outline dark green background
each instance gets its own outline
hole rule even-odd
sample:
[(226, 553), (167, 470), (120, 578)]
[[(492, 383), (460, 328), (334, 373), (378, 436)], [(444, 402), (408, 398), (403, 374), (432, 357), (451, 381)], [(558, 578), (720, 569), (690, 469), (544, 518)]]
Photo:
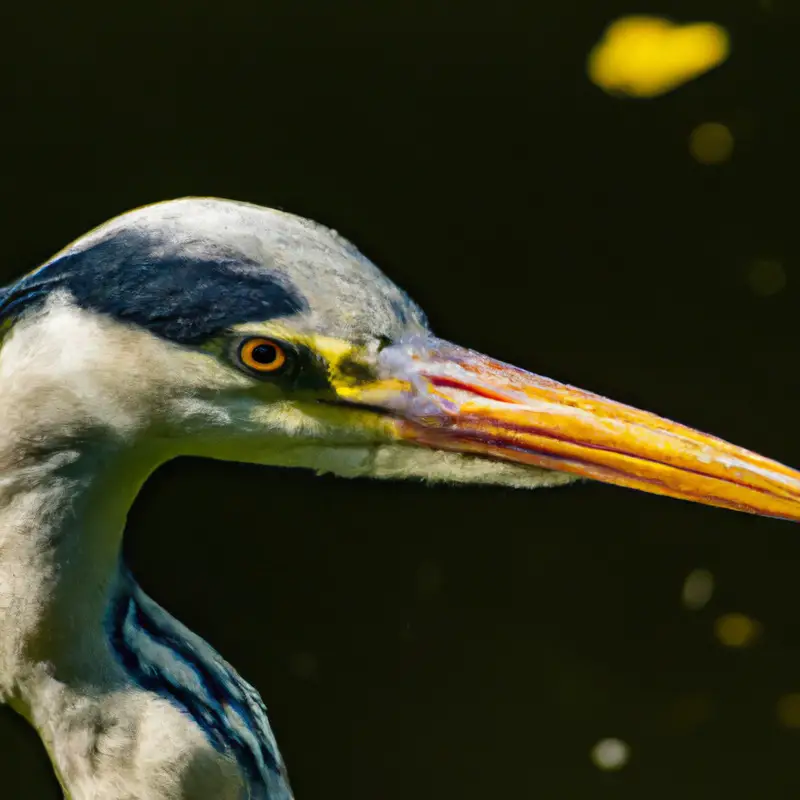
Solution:
[[(140, 204), (187, 194), (212, 194), (280, 207), (325, 222), (353, 240), (426, 308), (437, 333), (516, 364), (675, 418), (791, 464), (800, 465), (798, 169), (800, 12), (791, 0), (740, 0), (622, 4), (608, 0), (533, 2), (148, 2), (125, 4), (28, 4), (3, 11), (0, 138), (2, 278), (10, 281), (104, 219)], [(231, 464), (180, 460), (157, 472), (132, 511), (125, 547), (144, 589), (219, 649), (264, 694), (300, 800), (383, 800), (795, 798), (800, 794), (800, 732), (782, 728), (774, 710), (781, 694), (800, 690), (800, 528), (594, 484), (537, 493), (354, 482)], [(633, 11), (720, 22), (733, 34), (733, 55), (723, 68), (653, 102), (612, 99), (585, 77), (585, 57), (611, 19)], [(44, 751), (20, 719), (0, 713), (0, 794), (4, 799), (58, 797)], [(688, 155), (690, 130), (707, 120), (726, 123), (737, 139), (733, 159), (722, 167), (701, 166)], [(730, 610), (751, 614), (764, 626), (761, 641), (746, 651), (725, 650), (713, 637), (713, 620)], [(689, 613), (679, 602), (685, 575), (697, 566), (713, 570), (718, 589), (706, 610)], [(593, 767), (588, 750), (603, 736), (619, 736), (632, 747), (630, 765), (613, 775)], [(783, 292), (762, 298), (747, 283), (749, 264), (763, 258), (781, 261), (788, 279)]]

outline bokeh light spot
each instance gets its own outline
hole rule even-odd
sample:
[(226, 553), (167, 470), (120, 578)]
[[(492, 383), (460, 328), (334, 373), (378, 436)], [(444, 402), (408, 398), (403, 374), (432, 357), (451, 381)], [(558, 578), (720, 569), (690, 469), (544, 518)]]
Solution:
[(730, 159), (734, 148), (734, 139), (730, 130), (724, 125), (720, 123), (703, 123), (695, 128), (690, 135), (689, 150), (694, 159), (700, 163), (710, 165), (724, 163)]
[(800, 728), (800, 693), (789, 693), (780, 697), (777, 704), (777, 715), (780, 723), (789, 728)]
[(782, 263), (776, 260), (764, 259), (757, 259), (748, 266), (747, 277), (748, 283), (754, 294), (764, 297), (770, 296), (778, 293), (785, 287), (787, 280), (786, 274)]
[(750, 646), (758, 639), (762, 629), (758, 622), (743, 614), (737, 613), (730, 613), (721, 616), (715, 622), (715, 634), (718, 640), (725, 646), (735, 648), (745, 648)]
[(701, 569), (695, 569), (688, 574), (683, 584), (682, 599), (683, 604), (687, 609), (694, 610), (698, 610), (703, 608), (708, 603), (712, 596), (714, 588), (714, 581), (712, 573), (707, 570)]
[(615, 738), (606, 738), (597, 742), (592, 749), (590, 755), (592, 762), (600, 769), (608, 771), (618, 770), (626, 765), (630, 757), (630, 747), (624, 742)]
[(605, 91), (643, 98), (655, 97), (670, 91), (725, 62), (730, 50), (729, 36), (725, 29), (715, 23), (676, 24), (667, 19), (651, 16), (631, 16), (618, 19), (607, 28), (602, 38), (589, 54), (587, 68), (590, 79)]

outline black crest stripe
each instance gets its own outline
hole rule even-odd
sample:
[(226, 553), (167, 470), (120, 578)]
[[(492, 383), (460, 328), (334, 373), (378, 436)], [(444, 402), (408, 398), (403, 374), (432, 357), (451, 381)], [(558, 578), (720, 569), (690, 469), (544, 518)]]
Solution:
[(199, 256), (177, 254), (161, 255), (148, 237), (136, 232), (123, 231), (82, 251), (68, 252), (26, 276), (0, 294), (0, 320), (41, 303), (53, 290), (66, 289), (80, 307), (144, 327), (159, 336), (183, 344), (197, 344), (229, 326), (250, 321), (261, 321), (294, 314), (307, 308), (304, 300), (284, 276), (234, 252), (206, 252)]

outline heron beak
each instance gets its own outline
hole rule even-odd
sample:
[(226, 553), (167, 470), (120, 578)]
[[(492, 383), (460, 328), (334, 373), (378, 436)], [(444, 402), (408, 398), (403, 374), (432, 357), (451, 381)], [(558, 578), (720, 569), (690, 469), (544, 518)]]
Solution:
[(393, 414), (397, 437), (425, 447), (474, 454), (493, 459), (546, 468), (622, 486), (744, 512), (800, 521), (800, 472), (749, 451), (667, 419), (525, 371), (438, 339), (420, 338), (385, 348), (379, 356), (380, 380), (350, 399)]

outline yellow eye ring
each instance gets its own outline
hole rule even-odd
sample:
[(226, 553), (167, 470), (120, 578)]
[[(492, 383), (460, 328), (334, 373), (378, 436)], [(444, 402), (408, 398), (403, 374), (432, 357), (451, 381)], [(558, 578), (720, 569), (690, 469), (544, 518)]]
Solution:
[(244, 366), (253, 371), (260, 373), (273, 373), (279, 370), (286, 364), (287, 358), (285, 349), (279, 344), (273, 340), (261, 337), (254, 337), (244, 341), (239, 347), (239, 359)]

